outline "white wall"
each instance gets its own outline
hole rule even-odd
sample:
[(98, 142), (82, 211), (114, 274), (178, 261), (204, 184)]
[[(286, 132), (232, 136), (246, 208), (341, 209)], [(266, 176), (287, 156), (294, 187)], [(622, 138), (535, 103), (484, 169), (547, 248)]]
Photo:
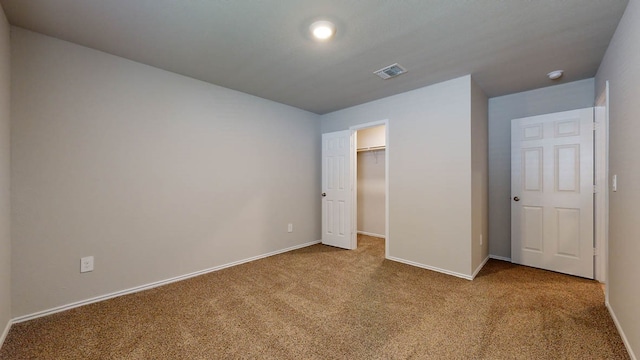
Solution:
[(489, 99), (489, 236), (489, 251), (491, 255), (507, 258), (511, 258), (511, 189), (511, 119), (589, 107), (594, 105), (594, 79), (587, 79), (579, 81), (498, 97)]
[(630, 0), (622, 18), (596, 75), (596, 95), (603, 91), (606, 80), (610, 81), (610, 104), (609, 167), (610, 175), (618, 174), (618, 191), (609, 193), (609, 250), (608, 287), (610, 307), (622, 330), (623, 335), (635, 356), (640, 356), (640, 262), (637, 258), (640, 254), (640, 222), (637, 217), (640, 212), (640, 142), (638, 138), (640, 129), (640, 1)]
[[(320, 135), (317, 115), (20, 29), (12, 28), (12, 142), (13, 259), (13, 317), (17, 317), (77, 301), (237, 261), (318, 240), (320, 236)], [(79, 274), (79, 257), (95, 255), (95, 272)], [(287, 233), (287, 223), (294, 223), (294, 233)]]
[(0, 346), (2, 345), (11, 317), (11, 248), (10, 225), (10, 102), (10, 44), (9, 25), (2, 9), (0, 6)]
[(472, 78), (471, 86), (471, 177), (472, 195), (471, 193), (472, 219), (471, 243), (472, 251), (472, 258), (471, 271), (475, 273), (480, 270), (480, 267), (487, 258), (489, 254), (488, 239), (488, 101), (487, 97), (477, 83)]
[[(378, 235), (384, 238), (385, 234), (385, 149), (378, 150), (358, 152), (357, 157), (357, 230), (365, 233)], [(360, 138), (360, 131), (358, 131), (358, 143)]]
[(450, 273), (467, 276), (471, 276), (471, 104), (471, 76), (459, 78), (328, 114), (322, 115), (322, 133), (347, 129), (353, 125), (385, 119), (389, 120), (389, 192), (389, 256), (393, 258)]

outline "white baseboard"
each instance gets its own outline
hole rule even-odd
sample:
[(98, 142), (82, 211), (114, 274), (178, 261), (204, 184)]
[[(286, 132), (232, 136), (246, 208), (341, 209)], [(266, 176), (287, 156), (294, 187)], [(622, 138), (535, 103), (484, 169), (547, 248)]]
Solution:
[(388, 260), (390, 260), (421, 268), (453, 276), (461, 278), (468, 280), (473, 280), (472, 276), (459, 273), (448, 270), (435, 267), (418, 263), (411, 261), (393, 257), (387, 257)]
[(472, 281), (473, 280), (485, 265), (488, 261), (489, 260), (489, 256), (487, 256), (480, 265), (476, 268), (471, 277)]
[(363, 235), (375, 237), (380, 238), (386, 238), (386, 236), (384, 235), (373, 233), (362, 231), (357, 231), (357, 234), (361, 234)]
[(302, 248), (314, 245), (322, 242), (318, 240), (264, 254), (241, 260), (183, 275), (151, 283), (127, 289), (95, 297), (64, 305), (38, 312), (17, 317), (12, 320), (12, 323), (18, 323), (42, 317), (74, 308), (102, 301), (121, 296), (139, 292), (197, 276), (217, 271), (249, 262), (272, 256)]
[(489, 255), (489, 258), (499, 260), (501, 261), (512, 262), (512, 259), (507, 257), (505, 257), (494, 255)]
[(605, 304), (613, 320), (626, 348), (629, 355), (632, 360), (637, 360), (637, 358), (634, 353), (628, 340), (612, 308), (608, 301)]
[(0, 336), (0, 347), (1, 349), (7, 336), (12, 325), (12, 320), (9, 320), (4, 330)]

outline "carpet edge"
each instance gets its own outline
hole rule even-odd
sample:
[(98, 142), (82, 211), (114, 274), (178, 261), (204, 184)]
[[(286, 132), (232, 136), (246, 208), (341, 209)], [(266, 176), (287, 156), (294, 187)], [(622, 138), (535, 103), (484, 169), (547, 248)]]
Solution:
[(499, 260), (501, 261), (512, 262), (512, 259), (510, 257), (506, 257), (495, 255), (491, 255), (490, 253), (489, 258)]
[(608, 301), (607, 302), (606, 300), (605, 305), (609, 312), (622, 340), (629, 355), (632, 360), (637, 360), (637, 358), (634, 353), (630, 343), (629, 342), (617, 318), (613, 309)]
[(375, 237), (385, 239), (386, 237), (385, 235), (373, 233), (363, 231), (359, 231), (358, 229), (357, 234), (361, 234), (363, 235)]
[(386, 259), (413, 266), (449, 275), (461, 278), (468, 280), (473, 280), (473, 278), (469, 275), (464, 274), (444, 269), (415, 262), (394, 257), (386, 257)]
[(487, 256), (482, 262), (475, 270), (471, 276), (472, 281), (473, 280), (486, 264), (490, 258), (488, 255)]
[(172, 283), (228, 268), (272, 256), (280, 254), (321, 243), (321, 240), (318, 240), (297, 245), (287, 248), (263, 254), (221, 265), (186, 274), (122, 290), (90, 298), (25, 315), (14, 318), (10, 320), (10, 324), (15, 324), (54, 314), (60, 312), (102, 301), (147, 290)]
[(13, 319), (9, 319), (5, 328), (3, 332), (0, 336), (0, 347), (1, 349), (7, 336), (13, 323)]

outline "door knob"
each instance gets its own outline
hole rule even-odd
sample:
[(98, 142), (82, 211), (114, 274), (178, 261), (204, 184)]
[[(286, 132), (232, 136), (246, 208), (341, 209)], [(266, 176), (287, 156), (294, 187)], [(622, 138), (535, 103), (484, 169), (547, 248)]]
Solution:
[(516, 196), (516, 197), (513, 198), (514, 201), (519, 201), (520, 199), (520, 198)]
[(326, 193), (323, 192), (321, 195), (323, 196), (321, 197), (326, 197)]

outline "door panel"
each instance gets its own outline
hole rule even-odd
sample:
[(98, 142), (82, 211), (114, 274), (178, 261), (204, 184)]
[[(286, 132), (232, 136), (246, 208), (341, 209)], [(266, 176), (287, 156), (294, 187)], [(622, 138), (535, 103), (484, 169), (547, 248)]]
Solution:
[(323, 195), (322, 202), (322, 244), (329, 245), (348, 249), (352, 249), (351, 232), (351, 189), (350, 178), (351, 132), (347, 131), (322, 134), (322, 191)]
[(556, 250), (556, 254), (559, 255), (567, 256), (579, 259), (580, 255), (580, 209), (568, 209), (558, 208), (556, 211), (557, 234), (556, 239), (557, 243)]
[(543, 252), (543, 211), (542, 207), (525, 206), (522, 210), (523, 230), (523, 246), (525, 250), (539, 252)]
[(512, 120), (512, 262), (589, 278), (593, 278), (593, 108), (577, 110)]
[(543, 165), (542, 148), (531, 148), (529, 149), (523, 149), (523, 167), (524, 189), (526, 191), (542, 191), (542, 187), (543, 181), (542, 177), (543, 171), (542, 169)]
[(554, 174), (556, 190), (558, 191), (579, 192), (580, 180), (580, 158), (579, 160), (580, 146), (578, 143), (573, 145), (569, 145), (555, 146), (555, 156), (554, 160), (555, 166), (555, 170)]

